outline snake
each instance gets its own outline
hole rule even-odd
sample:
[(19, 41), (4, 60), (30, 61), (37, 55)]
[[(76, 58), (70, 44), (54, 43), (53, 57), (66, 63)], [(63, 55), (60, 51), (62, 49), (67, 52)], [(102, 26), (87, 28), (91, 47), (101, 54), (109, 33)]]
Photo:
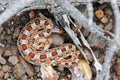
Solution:
[(23, 28), (20, 32), (19, 36), (18, 37), (17, 43), (18, 49), (23, 58), (30, 63), (36, 65), (43, 65), (47, 64), (53, 66), (57, 65), (64, 66), (73, 66), (77, 64), (79, 60), (78, 55), (79, 52), (75, 45), (71, 43), (64, 43), (61, 45), (57, 47), (51, 48), (51, 44), (54, 43), (52, 39), (51, 37), (50, 39), (50, 36), (53, 32), (54, 34), (54, 25), (51, 19), (49, 19), (45, 17), (39, 17), (35, 18), (29, 21)]

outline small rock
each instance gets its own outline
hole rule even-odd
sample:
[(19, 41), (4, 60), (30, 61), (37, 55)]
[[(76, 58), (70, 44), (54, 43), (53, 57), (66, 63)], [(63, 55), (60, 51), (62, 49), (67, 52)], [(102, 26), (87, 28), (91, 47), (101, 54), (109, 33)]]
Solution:
[(64, 71), (64, 67), (60, 66), (58, 68), (59, 71), (63, 72)]
[(100, 40), (93, 35), (91, 34), (88, 38), (88, 44), (89, 42), (90, 46), (94, 46), (98, 48), (104, 48), (105, 47), (105, 43)]
[(18, 57), (20, 62), (23, 66), (25, 70), (29, 77), (33, 76), (34, 74), (34, 70), (32, 66), (30, 64), (26, 63), (26, 61), (20, 56)]
[(89, 34), (88, 30), (84, 29), (82, 32), (85, 37), (88, 37), (90, 33)]
[(120, 65), (120, 58), (118, 58), (116, 63), (119, 65)]
[(3, 31), (3, 27), (1, 25), (0, 28), (0, 33)]
[(5, 51), (3, 55), (4, 57), (8, 57), (12, 55), (12, 53), (11, 49), (5, 48)]
[(13, 55), (17, 55), (18, 50), (17, 46), (11, 46), (12, 52)]
[(112, 15), (113, 13), (111, 9), (109, 8), (105, 8), (105, 15), (113, 16)]
[(4, 36), (6, 40), (10, 43), (12, 40), (11, 35), (5, 34), (5, 36)]
[(7, 34), (10, 34), (11, 32), (9, 28), (7, 26), (6, 31), (7, 29)]
[(23, 65), (19, 63), (18, 63), (14, 66), (13, 71), (14, 76), (18, 79), (20, 79), (25, 75), (25, 71)]
[(3, 65), (2, 68), (2, 69), (4, 72), (8, 72), (10, 68), (11, 67), (7, 65)]
[(7, 61), (6, 60), (4, 57), (0, 56), (0, 63), (2, 64), (6, 64)]
[(0, 47), (4, 47), (6, 46), (2, 43), (0, 43)]
[(110, 23), (106, 25), (104, 29), (110, 31), (113, 27), (112, 23)]
[(32, 20), (35, 16), (35, 14), (33, 10), (32, 9), (29, 13), (30, 20), (31, 18)]
[(108, 23), (109, 20), (108, 19), (105, 15), (101, 20), (101, 22), (106, 23)]
[(99, 9), (95, 11), (95, 16), (100, 19), (100, 18), (104, 17), (104, 13), (103, 10)]
[(4, 51), (4, 48), (0, 46), (0, 55), (2, 55)]
[(17, 38), (20, 32), (20, 28), (18, 27), (16, 27), (13, 34), (13, 38)]
[(7, 79), (9, 77), (9, 73), (8, 72), (4, 74), (4, 79)]
[(28, 80), (27, 77), (28, 79), (27, 75), (25, 75), (20, 79), (23, 80)]
[(118, 74), (116, 75), (120, 75), (120, 65), (116, 65), (114, 66), (115, 72)]
[(8, 60), (11, 64), (16, 65), (14, 64), (18, 63), (18, 59), (17, 56), (10, 56)]
[(58, 34), (52, 34), (51, 37), (52, 38), (54, 43), (52, 44), (56, 46), (62, 45), (64, 41), (64, 37), (63, 37)]
[(41, 73), (39, 71), (37, 74), (37, 77), (41, 77)]
[(1, 69), (0, 71), (0, 77), (1, 79), (4, 75), (4, 73)]
[(101, 24), (99, 24), (98, 27), (103, 28), (105, 27)]
[(35, 67), (35, 72), (40, 72), (40, 67), (38, 66)]

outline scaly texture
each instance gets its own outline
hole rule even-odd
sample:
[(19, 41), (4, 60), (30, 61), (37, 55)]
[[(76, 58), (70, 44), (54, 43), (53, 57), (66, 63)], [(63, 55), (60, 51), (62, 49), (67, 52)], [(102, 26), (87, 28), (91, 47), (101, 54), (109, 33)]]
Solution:
[(25, 26), (22, 30), (18, 38), (17, 44), (18, 46), (18, 48), (21, 54), (25, 59), (26, 60), (31, 63), (37, 65), (42, 65), (46, 64), (54, 66), (55, 65), (65, 66), (69, 67), (67, 66), (72, 66), (77, 65), (75, 64), (79, 61), (78, 57), (78, 54), (77, 53), (79, 52), (76, 47), (76, 46), (70, 43), (68, 43), (64, 44), (59, 47), (57, 47), (49, 49), (51, 45), (53, 40), (49, 37), (53, 32), (53, 24), (51, 20), (45, 17), (41, 17), (39, 18), (35, 18), (26, 24)]

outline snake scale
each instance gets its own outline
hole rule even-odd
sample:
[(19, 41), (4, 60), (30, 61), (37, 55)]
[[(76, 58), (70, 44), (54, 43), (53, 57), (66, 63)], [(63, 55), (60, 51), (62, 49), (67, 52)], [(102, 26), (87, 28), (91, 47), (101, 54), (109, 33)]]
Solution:
[[(68, 66), (72, 66), (76, 65), (76, 62), (77, 64), (79, 60), (78, 57), (78, 52), (79, 52), (74, 44), (69, 43), (65, 43), (62, 45), (61, 46), (49, 49), (52, 43), (52, 39), (49, 37), (53, 32), (54, 25), (53, 24), (52, 20), (49, 19), (45, 17), (37, 17), (39, 18), (35, 18), (29, 21), (21, 31), (18, 37), (17, 43), (19, 51), (20, 51), (20, 53), (25, 60), (35, 65), (41, 65), (48, 64), (53, 66), (55, 65)], [(68, 57), (70, 58), (67, 58)]]

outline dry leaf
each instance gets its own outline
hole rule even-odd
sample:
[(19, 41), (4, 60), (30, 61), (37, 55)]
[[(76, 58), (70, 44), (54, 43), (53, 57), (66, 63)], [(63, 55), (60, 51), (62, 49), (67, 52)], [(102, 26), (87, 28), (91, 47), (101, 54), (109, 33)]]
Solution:
[(88, 79), (88, 80), (92, 80), (92, 74), (91, 69), (89, 65), (85, 60), (81, 59), (78, 64), (78, 68), (83, 72)]

